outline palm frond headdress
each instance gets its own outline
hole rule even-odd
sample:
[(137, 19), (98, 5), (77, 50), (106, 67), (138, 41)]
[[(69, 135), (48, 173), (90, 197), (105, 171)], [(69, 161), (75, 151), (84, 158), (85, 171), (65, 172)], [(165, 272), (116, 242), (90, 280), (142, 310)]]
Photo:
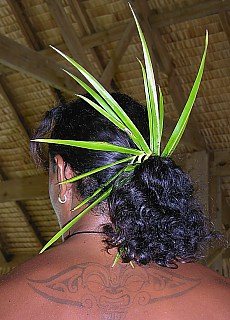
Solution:
[(181, 138), (186, 126), (196, 97), (203, 73), (208, 43), (208, 34), (206, 31), (205, 47), (199, 70), (191, 91), (182, 113), (163, 151), (161, 153), (161, 140), (163, 128), (163, 119), (164, 115), (163, 98), (160, 87), (156, 87), (153, 69), (146, 41), (138, 21), (131, 7), (131, 9), (138, 31), (142, 46), (144, 58), (144, 66), (139, 59), (142, 72), (146, 99), (150, 139), (149, 146), (140, 132), (132, 121), (122, 108), (97, 80), (79, 64), (56, 48), (51, 47), (75, 67), (88, 81), (94, 89), (90, 87), (84, 82), (68, 71), (63, 70), (68, 74), (94, 98), (95, 102), (84, 96), (78, 95), (121, 130), (127, 133), (134, 143), (136, 148), (123, 147), (105, 142), (84, 141), (49, 139), (37, 139), (32, 141), (38, 142), (60, 144), (75, 147), (101, 151), (117, 152), (132, 155), (123, 159), (95, 169), (59, 183), (61, 184), (73, 182), (118, 164), (124, 163), (123, 168), (98, 189), (89, 197), (83, 201), (76, 207), (72, 210), (78, 209), (88, 203), (88, 206), (66, 225), (42, 248), (41, 253), (61, 236), (85, 214), (107, 197), (108, 197), (113, 187), (113, 182), (122, 172), (130, 170), (153, 155), (154, 156), (170, 157), (178, 144)]

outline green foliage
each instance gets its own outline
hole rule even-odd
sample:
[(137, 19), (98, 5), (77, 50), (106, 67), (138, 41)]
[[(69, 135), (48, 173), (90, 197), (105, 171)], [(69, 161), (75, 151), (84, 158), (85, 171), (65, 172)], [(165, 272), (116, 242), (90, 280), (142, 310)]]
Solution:
[[(106, 182), (103, 186), (99, 188), (89, 197), (83, 201), (76, 207), (71, 210), (73, 211), (80, 208), (85, 204), (90, 203), (84, 210), (73, 219), (50, 240), (41, 251), (42, 252), (52, 244), (60, 237), (84, 215), (109, 195), (113, 187), (112, 183), (122, 172), (132, 170), (143, 161), (147, 159), (152, 155), (170, 156), (178, 144), (183, 134), (197, 94), (203, 73), (208, 43), (208, 34), (206, 32), (205, 47), (200, 67), (195, 81), (187, 102), (176, 126), (161, 155), (160, 148), (163, 129), (163, 120), (164, 116), (163, 95), (159, 86), (158, 95), (150, 55), (145, 38), (135, 14), (130, 6), (137, 28), (142, 45), (144, 60), (144, 66), (138, 58), (142, 71), (148, 116), (150, 142), (149, 146), (138, 129), (121, 107), (99, 82), (87, 71), (80, 65), (71, 58), (57, 49), (51, 46), (51, 47), (62, 56), (76, 68), (92, 86), (94, 90), (83, 81), (68, 71), (63, 70), (68, 74), (95, 99), (96, 103), (88, 98), (81, 95), (78, 96), (84, 100), (121, 130), (127, 133), (137, 147), (131, 148), (123, 147), (105, 142), (89, 141), (60, 140), (56, 139), (37, 139), (33, 141), (38, 142), (60, 144), (80, 148), (102, 151), (123, 153), (129, 156), (121, 160), (90, 171), (65, 181), (60, 182), (60, 184), (71, 183), (108, 168), (126, 162), (123, 168)], [(120, 256), (119, 252), (113, 264), (115, 264)]]
[(173, 152), (178, 144), (182, 136), (185, 129), (196, 97), (200, 84), (204, 68), (205, 60), (207, 51), (208, 43), (208, 33), (206, 30), (205, 47), (199, 70), (195, 81), (193, 86), (186, 104), (181, 115), (173, 132), (165, 148), (162, 153), (162, 156), (171, 156)]

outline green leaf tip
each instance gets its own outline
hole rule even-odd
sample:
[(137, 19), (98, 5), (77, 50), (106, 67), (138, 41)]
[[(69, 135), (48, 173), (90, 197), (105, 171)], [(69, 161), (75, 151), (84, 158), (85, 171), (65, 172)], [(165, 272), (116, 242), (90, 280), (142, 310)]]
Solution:
[(205, 42), (205, 46), (199, 69), (194, 83), (190, 93), (187, 101), (179, 119), (165, 147), (165, 148), (162, 153), (162, 156), (170, 157), (180, 141), (185, 129), (188, 122), (189, 116), (192, 110), (198, 91), (201, 81), (204, 69), (205, 61), (207, 52), (208, 44), (208, 31), (206, 30)]
[(135, 21), (142, 46), (145, 64), (145, 69), (139, 58), (138, 60), (141, 66), (143, 77), (145, 92), (147, 109), (148, 113), (150, 141), (150, 146), (151, 154), (160, 155), (160, 145), (161, 139), (160, 128), (159, 109), (157, 92), (154, 73), (150, 55), (148, 48), (147, 43), (139, 23), (134, 11), (129, 2), (129, 5)]

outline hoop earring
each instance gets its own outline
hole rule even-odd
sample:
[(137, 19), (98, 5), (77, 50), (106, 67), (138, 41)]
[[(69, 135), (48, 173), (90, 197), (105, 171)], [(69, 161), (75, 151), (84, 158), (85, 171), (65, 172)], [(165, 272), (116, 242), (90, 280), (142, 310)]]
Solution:
[(64, 197), (63, 201), (60, 197), (60, 195), (58, 195), (58, 201), (62, 204), (66, 203), (67, 199), (67, 197), (64, 193)]

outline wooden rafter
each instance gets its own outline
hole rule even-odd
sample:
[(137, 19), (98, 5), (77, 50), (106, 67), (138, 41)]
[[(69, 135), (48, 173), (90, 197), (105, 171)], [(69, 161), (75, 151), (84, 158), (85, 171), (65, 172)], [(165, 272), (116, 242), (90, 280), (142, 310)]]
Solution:
[[(77, 22), (81, 30), (84, 35), (89, 35), (95, 33), (95, 29), (90, 19), (89, 18), (87, 13), (81, 1), (79, 0), (69, 0), (69, 4)], [(100, 52), (95, 46), (94, 48), (90, 48), (93, 58), (98, 67), (101, 74), (104, 68), (103, 61)]]
[[(230, 5), (229, 1), (225, 0), (207, 0), (202, 2), (199, 2), (191, 6), (186, 6), (178, 8), (172, 11), (166, 12), (161, 14), (157, 14), (153, 11), (150, 12), (149, 21), (151, 26), (161, 27), (182, 22), (204, 17), (208, 15), (218, 14), (221, 12), (230, 10)], [(112, 27), (108, 30), (98, 32), (94, 32), (90, 34), (83, 36), (80, 40), (85, 49), (93, 48), (104, 44), (113, 41), (119, 40), (121, 37), (128, 24), (124, 22), (118, 25), (119, 26)], [(47, 54), (47, 49), (43, 49), (44, 54)], [(62, 50), (62, 45), (60, 44), (59, 48)], [(15, 2), (12, 0), (13, 4)]]
[(149, 20), (150, 24), (155, 26), (159, 28), (165, 26), (172, 24), (176, 24), (182, 22), (189, 21), (195, 19), (201, 18), (205, 16), (213, 15), (225, 11), (230, 10), (230, 2), (227, 0), (207, 0), (205, 1), (200, 1), (195, 4), (191, 5), (186, 5), (183, 7), (177, 8), (171, 11), (160, 14), (156, 14), (153, 10), (151, 14), (150, 13)]
[[(222, 249), (217, 249), (214, 253), (209, 256), (207, 260), (207, 266), (209, 266), (209, 267), (219, 258), (224, 254), (227, 249), (228, 248), (220, 248)], [(226, 233), (226, 238), (230, 237), (230, 228), (229, 228)]]
[[(169, 83), (169, 91), (171, 95), (176, 109), (179, 115), (180, 115), (183, 109), (186, 99), (181, 85), (179, 79), (176, 75), (174, 65), (168, 52), (162, 40), (158, 29), (150, 25), (148, 18), (150, 11), (146, 0), (133, 0), (131, 2), (134, 8), (136, 8), (137, 14), (141, 23), (145, 33), (148, 34), (148, 38), (151, 35), (152, 40), (151, 45), (151, 49), (152, 49), (157, 62), (159, 64), (161, 71), (168, 75)], [(189, 127), (193, 127), (193, 131), (191, 133), (191, 143), (197, 150), (201, 149), (205, 149), (205, 144), (204, 140), (200, 134), (198, 129), (196, 129), (195, 121), (191, 115), (189, 123)]]
[(76, 92), (76, 83), (67, 75), (60, 69), (60, 65), (53, 60), (53, 59), (43, 55), (12, 40), (0, 34), (0, 63), (20, 72), (27, 74), (33, 78), (65, 92), (71, 93)]
[(41, 175), (37, 176), (27, 177), (23, 178), (6, 180), (1, 182), (0, 195), (0, 203), (3, 202), (15, 201), (24, 200), (34, 199), (38, 197), (47, 197), (48, 195), (48, 177), (45, 175)]
[(6, 101), (17, 124), (23, 136), (28, 140), (29, 140), (29, 134), (28, 129), (23, 119), (21, 114), (18, 109), (13, 98), (12, 94), (11, 94), (9, 89), (6, 85), (6, 83), (4, 80), (3, 76), (0, 76), (0, 94)]
[[(199, 2), (191, 6), (187, 6), (181, 7), (165, 13), (157, 14), (153, 9), (150, 13), (149, 18), (149, 22), (152, 28), (154, 26), (160, 28), (172, 24), (176, 24), (182, 22), (204, 17), (208, 15), (212, 15), (221, 13), (221, 12), (230, 10), (230, 2), (227, 0), (207, 0), (205, 1)], [(128, 24), (124, 22), (118, 25), (119, 26), (112, 27), (108, 30), (97, 32), (84, 36), (80, 39), (83, 46), (87, 49), (99, 46), (109, 42), (119, 40), (121, 37)], [(60, 50), (62, 47), (60, 44)]]
[[(12, 179), (1, 182), (0, 195), (0, 203), (3, 202), (13, 201), (26, 200), (33, 199), (37, 197), (44, 197), (48, 196), (48, 178), (45, 174), (43, 175), (35, 176), (22, 178)], [(227, 159), (225, 158), (228, 153), (219, 151), (215, 151), (213, 157), (213, 158), (210, 162), (210, 172), (212, 173), (217, 164), (223, 162)], [(216, 178), (211, 174), (212, 179)], [(215, 196), (216, 191), (212, 192)]]
[(210, 168), (210, 172), (211, 176), (230, 176), (230, 152), (228, 151), (219, 151), (212, 154), (213, 159), (212, 164)]
[(223, 259), (230, 259), (230, 248), (226, 249), (223, 253)]
[(33, 48), (38, 51), (42, 49), (42, 46), (36, 34), (33, 30), (29, 20), (26, 15), (25, 15), (23, 10), (21, 1), (7, 0), (8, 5), (9, 5), (20, 28), (27, 42), (31, 48)]
[(15, 205), (17, 209), (21, 216), (24, 216), (25, 219), (28, 223), (29, 229), (31, 232), (31, 233), (35, 235), (35, 237), (42, 246), (44, 246), (46, 242), (42, 236), (38, 228), (34, 222), (32, 218), (27, 211), (21, 202), (17, 201), (15, 201)]
[(12, 257), (13, 256), (9, 253), (6, 242), (5, 242), (3, 234), (0, 231), (0, 251), (6, 263), (9, 263), (7, 262), (11, 261)]
[(103, 45), (109, 42), (115, 41), (120, 39), (122, 35), (128, 24), (129, 23), (122, 23), (117, 26), (113, 27), (112, 27), (108, 30), (106, 30), (94, 33), (93, 34), (82, 37), (81, 42), (83, 46), (87, 49)]
[(74, 30), (72, 25), (63, 7), (61, 2), (58, 0), (47, 0), (47, 3), (50, 9), (50, 11), (54, 18), (57, 24), (60, 29), (62, 36), (74, 60), (78, 61), (81, 65), (88, 69), (92, 74), (93, 72), (91, 65), (86, 55), (85, 50), (75, 31)]
[[(43, 48), (43, 46), (39, 38), (33, 28), (33, 27), (28, 18), (25, 14), (23, 5), (21, 1), (7, 0), (7, 2), (11, 9), (14, 14), (14, 16), (27, 42), (30, 47), (31, 48), (37, 51), (41, 51)], [(55, 101), (59, 101), (64, 98), (63, 97), (58, 89), (51, 87), (50, 88), (51, 94), (52, 94), (55, 100)]]
[(111, 81), (118, 66), (129, 44), (135, 29), (135, 25), (133, 21), (131, 21), (128, 25), (125, 31), (122, 36), (121, 40), (119, 41), (117, 46), (112, 57), (108, 63), (106, 67), (100, 80), (100, 81), (104, 86), (108, 86)]
[[(36, 225), (33, 221), (31, 217), (20, 201), (16, 201), (12, 200), (13, 203), (14, 201), (14, 205), (21, 216), (23, 216), (28, 223), (28, 228), (42, 246), (45, 244), (45, 241), (41, 235)], [(5, 173), (1, 170), (0, 171), (1, 181), (0, 183), (2, 187), (2, 184), (7, 183), (8, 178)]]
[(26, 261), (30, 259), (34, 256), (35, 256), (35, 253), (21, 252), (19, 254), (17, 253), (13, 255), (10, 261), (4, 261), (0, 263), (0, 272), (2, 268), (7, 270), (7, 272), (12, 270), (14, 268)]
[[(221, 12), (220, 15), (221, 23), (230, 45), (230, 25), (229, 16), (227, 12), (225, 11), (226, 12)], [(229, 9), (230, 11), (230, 6)]]

